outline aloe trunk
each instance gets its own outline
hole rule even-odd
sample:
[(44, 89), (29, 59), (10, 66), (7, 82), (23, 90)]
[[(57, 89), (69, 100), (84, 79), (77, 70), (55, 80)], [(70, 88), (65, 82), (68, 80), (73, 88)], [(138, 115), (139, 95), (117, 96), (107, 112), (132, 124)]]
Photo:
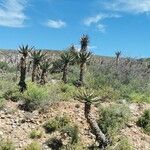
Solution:
[(67, 79), (68, 69), (68, 63), (66, 63), (63, 68), (63, 75), (62, 79), (64, 83), (67, 83)]
[(30, 71), (31, 63), (33, 62), (29, 61), (27, 69), (28, 74)]
[(36, 69), (36, 75), (35, 73), (36, 78), (36, 82), (39, 83), (41, 78), (41, 71), (40, 73), (41, 69), (40, 71), (40, 66), (37, 66)]
[(32, 82), (36, 81), (35, 80), (36, 68), (36, 66), (37, 65), (33, 64), (32, 77)]
[(80, 66), (80, 75), (79, 80), (82, 84), (83, 82), (84, 78), (83, 80), (84, 70), (84, 63), (81, 63)]
[(43, 69), (41, 75), (41, 77), (40, 84), (43, 85), (46, 83), (46, 69)]
[(116, 60), (116, 68), (119, 64), (119, 57), (117, 57)]
[(88, 123), (89, 123), (91, 129), (95, 135), (96, 137), (97, 142), (98, 140), (99, 146), (102, 150), (103, 149), (105, 148), (107, 144), (107, 140), (106, 137), (99, 127), (94, 117), (92, 116), (91, 111), (91, 103), (90, 105), (87, 101), (85, 104), (85, 111), (84, 109), (85, 114), (85, 118), (86, 118)]
[(24, 90), (28, 89), (26, 87), (25, 79), (26, 77), (26, 58), (22, 57), (21, 56), (20, 63), (20, 80), (18, 85), (20, 86), (20, 92), (22, 92), (23, 94)]

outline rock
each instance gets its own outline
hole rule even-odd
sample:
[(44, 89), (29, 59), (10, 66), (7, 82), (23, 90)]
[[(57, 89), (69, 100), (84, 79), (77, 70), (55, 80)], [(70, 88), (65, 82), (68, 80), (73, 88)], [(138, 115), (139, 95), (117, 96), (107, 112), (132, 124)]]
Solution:
[(7, 118), (11, 119), (13, 117), (11, 116), (13, 115), (9, 114), (8, 113)]
[(14, 123), (12, 126), (12, 128), (16, 128), (17, 127)]
[(131, 122), (126, 124), (128, 128), (129, 127), (130, 128), (134, 126), (134, 123)]
[(1, 119), (5, 119), (5, 115), (1, 115)]
[(0, 132), (0, 136), (3, 136), (3, 132), (1, 130)]
[(127, 104), (127, 100), (125, 99), (121, 99), (117, 101), (119, 102), (117, 103), (123, 104)]

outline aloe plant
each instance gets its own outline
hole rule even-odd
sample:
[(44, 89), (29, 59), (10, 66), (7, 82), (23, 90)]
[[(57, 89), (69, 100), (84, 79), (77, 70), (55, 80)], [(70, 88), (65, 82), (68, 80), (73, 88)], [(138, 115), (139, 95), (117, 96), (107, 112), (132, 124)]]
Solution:
[(35, 51), (31, 53), (31, 58), (33, 62), (32, 76), (32, 82), (36, 81), (35, 80), (36, 72), (37, 67), (41, 64), (40, 63), (43, 59), (46, 54), (47, 53), (42, 53), (42, 52), (40, 49), (39, 51)]
[(91, 90), (87, 90), (83, 89), (75, 96), (75, 100), (76, 98), (79, 102), (84, 103), (84, 113), (85, 117), (91, 128), (91, 129), (94, 133), (99, 144), (99, 147), (103, 149), (107, 145), (108, 141), (106, 137), (98, 125), (98, 124), (93, 116), (92, 117), (91, 111), (91, 107), (93, 103), (96, 103), (103, 99), (104, 98), (97, 97), (96, 93), (95, 95), (94, 92)]
[(51, 67), (51, 63), (47, 60), (43, 62), (40, 64), (40, 67), (42, 71), (40, 80), (40, 84), (44, 85), (46, 82), (46, 74), (50, 67)]
[(78, 55), (78, 62), (80, 65), (80, 70), (79, 81), (81, 84), (82, 86), (84, 82), (84, 73), (85, 65), (89, 60), (91, 58), (92, 54), (91, 52), (79, 52)]
[(74, 60), (74, 56), (68, 51), (67, 51), (61, 54), (61, 60), (63, 64), (63, 75), (62, 79), (64, 83), (67, 83), (67, 79), (68, 81), (67, 77), (68, 73), (68, 69), (69, 63), (70, 63)]
[(27, 44), (26, 46), (22, 45), (23, 46), (19, 46), (19, 48), (18, 52), (22, 55), (20, 61), (20, 80), (18, 84), (20, 87), (20, 92), (25, 92), (23, 91), (27, 89), (25, 81), (26, 75), (26, 59), (29, 53), (30, 51), (31, 53), (31, 50), (35, 47), (29, 47)]
[(79, 51), (83, 52), (87, 51), (89, 42), (89, 38), (88, 35), (83, 35), (80, 40), (81, 48), (81, 50)]
[(121, 55), (121, 51), (117, 51), (116, 53), (115, 51), (116, 57), (116, 66), (120, 65), (119, 64), (119, 60)]

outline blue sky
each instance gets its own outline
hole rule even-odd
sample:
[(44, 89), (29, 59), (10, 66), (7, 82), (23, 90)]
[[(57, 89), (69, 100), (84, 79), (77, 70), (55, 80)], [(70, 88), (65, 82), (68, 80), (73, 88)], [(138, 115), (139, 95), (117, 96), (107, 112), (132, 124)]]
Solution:
[(72, 44), (75, 44), (79, 48), (79, 41), (82, 34), (88, 34), (90, 38), (90, 44), (89, 49), (95, 53), (100, 55), (113, 56), (116, 50), (122, 51), (122, 55), (128, 57), (150, 57), (150, 0), (0, 0), (0, 48), (9, 49), (7, 48), (15, 49), (21, 44), (28, 44), (35, 47), (39, 49), (65, 49)]

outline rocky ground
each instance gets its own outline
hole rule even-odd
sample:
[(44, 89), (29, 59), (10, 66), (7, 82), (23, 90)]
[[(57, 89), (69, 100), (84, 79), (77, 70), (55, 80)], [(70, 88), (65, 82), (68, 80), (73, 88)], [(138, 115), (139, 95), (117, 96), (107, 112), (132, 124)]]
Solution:
[(148, 136), (148, 135), (144, 133), (142, 129), (136, 125), (136, 123), (138, 119), (142, 114), (145, 109), (149, 109), (150, 107), (150, 105), (146, 104), (131, 104), (130, 107), (131, 113), (132, 111), (132, 117), (133, 115), (132, 122), (128, 125), (130, 126), (126, 127), (123, 131), (122, 129), (123, 134), (127, 136), (130, 140), (133, 145), (135, 150), (150, 150), (150, 136)]
[[(2, 110), (0, 110), (0, 137), (10, 139), (15, 143), (17, 150), (20, 150), (25, 146), (33, 141), (29, 136), (32, 130), (38, 130), (42, 131), (42, 136), (39, 140), (39, 141), (42, 145), (44, 150), (48, 149), (47, 148), (45, 144), (46, 140), (55, 135), (51, 134), (46, 134), (42, 126), (48, 119), (52, 119), (56, 116), (60, 116), (65, 115), (69, 117), (71, 122), (78, 125), (80, 133), (79, 136), (82, 142), (88, 145), (92, 144), (94, 141), (94, 135), (90, 132), (89, 127), (87, 123), (85, 117), (84, 119), (83, 105), (77, 102), (60, 102), (47, 107), (45, 112), (39, 113), (39, 111), (35, 111), (32, 113), (23, 111), (23, 110), (18, 109), (18, 103), (7, 101), (5, 108)], [(146, 108), (150, 108), (150, 105), (144, 104), (131, 104), (130, 107), (131, 111), (133, 115), (132, 122), (129, 123), (126, 128), (122, 130), (122, 133), (128, 137), (133, 145), (135, 150), (150, 150), (150, 136), (147, 135), (143, 133), (142, 129), (136, 126), (136, 123), (137, 119), (142, 113)], [(97, 108), (93, 107), (93, 114), (96, 114), (97, 110)]]

